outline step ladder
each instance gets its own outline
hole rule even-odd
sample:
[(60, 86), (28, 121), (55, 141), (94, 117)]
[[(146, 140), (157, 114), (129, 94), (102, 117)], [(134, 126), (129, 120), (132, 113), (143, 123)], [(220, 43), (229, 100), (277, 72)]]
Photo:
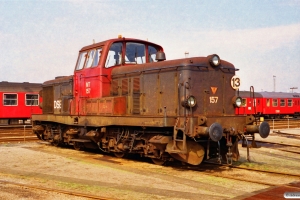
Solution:
[[(168, 148), (168, 153), (176, 153), (187, 154), (187, 149), (186, 134), (186, 124), (187, 120), (186, 119), (183, 127), (177, 127), (180, 119), (178, 117), (174, 126), (173, 137), (173, 144), (171, 148), (169, 150)], [(181, 133), (182, 131), (182, 139), (177, 138), (179, 130)], [(182, 144), (177, 144), (180, 143)]]

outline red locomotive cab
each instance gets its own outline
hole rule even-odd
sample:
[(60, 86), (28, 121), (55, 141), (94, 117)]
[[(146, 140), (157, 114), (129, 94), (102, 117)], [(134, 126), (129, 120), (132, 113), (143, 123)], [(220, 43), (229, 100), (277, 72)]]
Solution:
[[(161, 46), (145, 41), (134, 39), (119, 38), (118, 39), (114, 39), (95, 44), (85, 47), (80, 50), (76, 66), (74, 72), (74, 101), (72, 105), (74, 107), (72, 114), (80, 115), (99, 114), (106, 114), (111, 112), (113, 108), (111, 106), (117, 103), (124, 102), (124, 99), (110, 98), (108, 97), (112, 95), (110, 91), (118, 91), (118, 84), (111, 82), (111, 73), (114, 68), (121, 66), (143, 64), (156, 61), (155, 54), (159, 51), (163, 52), (163, 48)], [(119, 108), (119, 114), (124, 114), (125, 112), (124, 108)], [(112, 105), (110, 105), (106, 102), (112, 102)], [(117, 90), (112, 90), (111, 87), (113, 87)]]

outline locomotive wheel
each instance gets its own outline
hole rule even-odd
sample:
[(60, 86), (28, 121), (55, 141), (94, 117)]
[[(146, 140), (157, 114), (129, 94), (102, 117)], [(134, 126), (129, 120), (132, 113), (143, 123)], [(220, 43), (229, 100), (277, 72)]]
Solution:
[(75, 150), (79, 151), (83, 149), (83, 147), (80, 143), (76, 142), (74, 142), (73, 146)]
[[(170, 155), (177, 160), (194, 165), (198, 165), (203, 161), (205, 152), (204, 147), (197, 143), (193, 141), (186, 141), (186, 147), (187, 153), (172, 153), (173, 141), (169, 141), (168, 145), (167, 146), (167, 150), (166, 152), (170, 151)], [(177, 148), (180, 152), (182, 149), (182, 141), (178, 141), (177, 144)]]
[(156, 158), (151, 158), (153, 163), (157, 165), (164, 165), (166, 162), (167, 161)]
[(53, 146), (58, 147), (59, 145), (59, 141), (57, 140), (53, 140), (51, 143)]
[(121, 152), (114, 152), (114, 155), (119, 158), (123, 158), (127, 155), (125, 153)]
[(43, 140), (40, 134), (36, 133), (38, 134), (36, 134), (39, 140)]

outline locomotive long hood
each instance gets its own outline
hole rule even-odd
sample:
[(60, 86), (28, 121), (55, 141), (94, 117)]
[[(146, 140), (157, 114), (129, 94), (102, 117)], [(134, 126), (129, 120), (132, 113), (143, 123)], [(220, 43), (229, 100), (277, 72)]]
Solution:
[(173, 69), (181, 70), (188, 67), (193, 68), (193, 67), (202, 68), (206, 70), (223, 70), (227, 72), (228, 71), (236, 71), (234, 65), (226, 61), (222, 60), (220, 65), (214, 68), (210, 65), (208, 57), (194, 57), (190, 58), (180, 59), (150, 63), (135, 65), (131, 65), (127, 67), (115, 67), (112, 71), (112, 77), (139, 73), (149, 73), (159, 71), (166, 71), (175, 70)]

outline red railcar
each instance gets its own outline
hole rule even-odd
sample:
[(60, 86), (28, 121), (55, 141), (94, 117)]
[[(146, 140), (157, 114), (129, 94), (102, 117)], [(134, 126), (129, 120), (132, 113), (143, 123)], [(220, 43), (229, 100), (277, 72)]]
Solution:
[(251, 93), (248, 91), (240, 91), (239, 93), (242, 98), (242, 105), (240, 108), (236, 108), (236, 114), (241, 115), (252, 115), (261, 116), (267, 118), (281, 118), (286, 116), (299, 117), (300, 115), (300, 93), (294, 93), (272, 92), (257, 92)]
[(42, 111), (38, 104), (41, 102), (41, 98), (39, 92), (41, 89), (41, 84), (24, 82), (25, 83), (8, 82), (2, 81), (0, 84), (0, 102), (1, 100), (0, 109), (0, 125), (17, 124), (31, 124), (30, 118), (32, 114), (38, 114), (42, 113)]

